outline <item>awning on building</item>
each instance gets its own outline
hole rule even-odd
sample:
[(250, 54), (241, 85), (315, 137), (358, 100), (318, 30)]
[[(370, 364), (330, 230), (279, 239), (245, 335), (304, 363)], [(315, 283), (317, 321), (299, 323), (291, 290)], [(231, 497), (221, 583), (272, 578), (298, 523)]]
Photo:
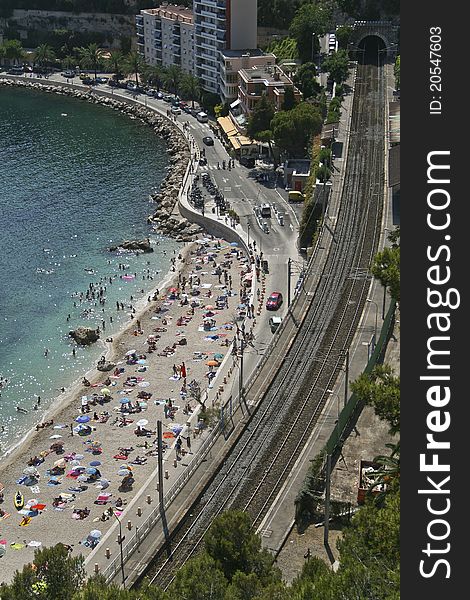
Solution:
[(236, 151), (242, 147), (254, 146), (257, 146), (257, 143), (253, 143), (250, 139), (244, 136), (238, 135), (236, 136), (229, 136), (229, 140)]
[(235, 108), (241, 103), (239, 99), (236, 100), (230, 104), (230, 108), (233, 109)]
[(216, 120), (222, 129), (225, 135), (229, 137), (238, 133), (237, 130), (229, 117), (220, 117)]

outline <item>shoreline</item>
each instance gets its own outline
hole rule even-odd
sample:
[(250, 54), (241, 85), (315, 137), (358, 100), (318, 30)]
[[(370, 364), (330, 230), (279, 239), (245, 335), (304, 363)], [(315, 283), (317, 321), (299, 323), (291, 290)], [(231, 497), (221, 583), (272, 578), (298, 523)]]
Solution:
[[(184, 172), (190, 159), (188, 141), (171, 120), (150, 109), (132, 105), (122, 100), (116, 100), (53, 83), (4, 78), (0, 76), (0, 86), (24, 88), (71, 97), (110, 107), (132, 118), (138, 118), (153, 129), (155, 134), (162, 138), (166, 145), (166, 151), (172, 164), (172, 169), (168, 170), (160, 185), (158, 192), (148, 195), (157, 205), (164, 198), (168, 187), (170, 192), (178, 185), (177, 180), (179, 176), (182, 184)], [(39, 433), (35, 425), (55, 418), (75, 400), (82, 386), (81, 378), (85, 377), (95, 384), (105, 374), (92, 365), (83, 375), (72, 382), (69, 388), (54, 398), (42, 417), (18, 440), (2, 448), (0, 459), (0, 470), (9, 465), (19, 452), (25, 450), (34, 443), (34, 434)], [(103, 352), (108, 362), (119, 358), (119, 343), (132, 326), (134, 319), (120, 329), (113, 337), (113, 342), (97, 340), (103, 344)], [(156, 289), (162, 289), (178, 276), (178, 269), (172, 272), (171, 267), (165, 276), (149, 291), (149, 295), (153, 295)], [(142, 308), (136, 307), (135, 318), (143, 317), (150, 309), (152, 304), (142, 302)], [(165, 229), (164, 235), (182, 242), (195, 242), (196, 231), (187, 239), (180, 239)], [(172, 215), (177, 204), (177, 196), (167, 215)], [(153, 213), (146, 218), (149, 224), (153, 223)], [(188, 249), (184, 247), (181, 252), (183, 259)], [(184, 150), (188, 150), (186, 156)]]
[[(100, 378), (107, 376), (105, 372), (101, 372), (94, 365), (78, 378), (72, 382), (71, 386), (55, 398), (40, 420), (28, 430), (20, 440), (3, 449), (0, 458), (0, 472), (11, 464), (18, 455), (29, 448), (36, 440), (37, 436), (43, 429), (36, 430), (36, 425), (51, 419), (55, 419), (68, 410), (73, 402), (78, 400), (82, 391), (88, 389), (80, 382), (85, 376), (92, 384), (98, 382)], [(114, 335), (112, 343), (101, 340), (106, 349), (105, 356), (107, 361), (112, 362), (122, 361), (125, 357), (119, 355), (119, 345), (123, 339), (135, 325), (134, 321), (148, 315), (153, 310), (153, 303), (147, 303), (137, 310), (133, 318)], [(148, 295), (153, 296), (156, 290), (161, 291), (177, 280), (180, 271), (186, 262), (180, 261), (180, 263), (174, 272), (170, 269), (160, 281), (149, 291)], [(179, 252), (185, 260), (195, 242), (191, 242)]]

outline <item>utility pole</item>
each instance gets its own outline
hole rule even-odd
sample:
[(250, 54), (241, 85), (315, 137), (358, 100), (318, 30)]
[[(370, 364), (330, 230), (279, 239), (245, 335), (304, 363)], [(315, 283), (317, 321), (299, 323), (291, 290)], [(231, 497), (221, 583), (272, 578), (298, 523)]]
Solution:
[(240, 341), (240, 353), (239, 355), (240, 359), (239, 380), (239, 386), (240, 404), (244, 401), (243, 394), (243, 366), (244, 346), (244, 342), (243, 337)]
[(329, 529), (330, 507), (330, 488), (331, 466), (331, 454), (327, 454), (326, 471), (326, 477), (325, 500), (325, 505), (324, 528), (324, 545), (328, 547)]
[(346, 406), (348, 398), (348, 389), (349, 385), (348, 381), (349, 377), (349, 349), (347, 349), (345, 355), (345, 376), (344, 397), (344, 407)]
[(158, 419), (157, 424), (157, 441), (158, 463), (158, 482), (159, 500), (159, 504), (160, 510), (163, 510), (163, 464), (162, 457), (163, 453), (162, 444), (162, 421)]
[(291, 278), (291, 259), (289, 256), (287, 264), (287, 306), (289, 310), (290, 304), (290, 292), (291, 284), (290, 286)]

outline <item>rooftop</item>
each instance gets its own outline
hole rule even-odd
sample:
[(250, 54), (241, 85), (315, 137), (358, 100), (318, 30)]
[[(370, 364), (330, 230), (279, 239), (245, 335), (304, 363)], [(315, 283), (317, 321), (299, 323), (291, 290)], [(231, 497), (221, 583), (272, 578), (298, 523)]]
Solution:
[(249, 69), (241, 69), (239, 72), (242, 78), (249, 82), (264, 81), (266, 85), (271, 85), (275, 86), (287, 84), (292, 84), (292, 80), (286, 76), (284, 72), (280, 68), (275, 65), (271, 66), (261, 66), (257, 67), (255, 66)]
[(263, 51), (259, 49), (255, 49), (233, 50), (225, 49), (220, 51), (221, 55), (228, 58), (249, 57), (256, 57), (266, 55)]
[(145, 9), (141, 11), (141, 14), (146, 15), (158, 16), (162, 18), (165, 18), (177, 21), (181, 21), (187, 23), (193, 23), (193, 12), (191, 8), (184, 7), (179, 5), (173, 4), (164, 3), (160, 7), (156, 8)]

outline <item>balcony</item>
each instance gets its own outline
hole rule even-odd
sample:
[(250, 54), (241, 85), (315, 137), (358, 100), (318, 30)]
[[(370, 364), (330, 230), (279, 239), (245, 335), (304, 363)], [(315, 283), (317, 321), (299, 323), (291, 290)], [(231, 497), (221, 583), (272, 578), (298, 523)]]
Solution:
[(197, 40), (195, 45), (199, 48), (203, 48), (207, 50), (214, 51), (216, 50), (216, 46), (215, 45), (207, 44), (198, 40)]
[(135, 19), (136, 23), (136, 25), (143, 26), (144, 20), (142, 15), (136, 15)]

